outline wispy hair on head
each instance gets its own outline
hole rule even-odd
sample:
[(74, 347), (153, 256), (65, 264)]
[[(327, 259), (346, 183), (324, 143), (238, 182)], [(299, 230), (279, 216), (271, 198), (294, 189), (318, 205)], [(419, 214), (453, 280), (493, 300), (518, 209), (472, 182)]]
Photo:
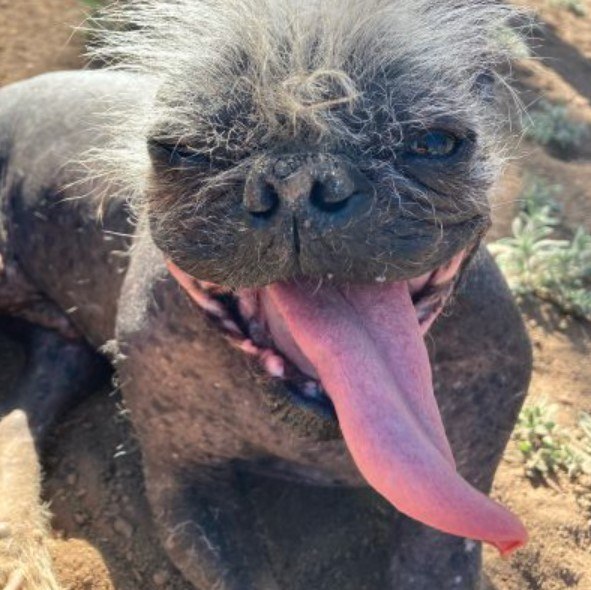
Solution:
[(393, 152), (408, 126), (427, 127), (439, 118), (459, 119), (482, 138), (482, 148), (499, 154), (498, 131), (502, 126), (496, 109), (476, 89), (483, 74), (494, 77), (497, 67), (511, 59), (512, 46), (505, 33), (515, 11), (502, 3), (486, 0), (176, 0), (132, 0), (114, 3), (94, 24), (96, 43), (90, 54), (113, 68), (140, 73), (153, 78), (158, 98), (141, 119), (141, 127), (208, 153), (221, 148), (237, 160), (262, 148), (282, 142), (300, 142), (343, 146), (354, 144), (362, 153)]

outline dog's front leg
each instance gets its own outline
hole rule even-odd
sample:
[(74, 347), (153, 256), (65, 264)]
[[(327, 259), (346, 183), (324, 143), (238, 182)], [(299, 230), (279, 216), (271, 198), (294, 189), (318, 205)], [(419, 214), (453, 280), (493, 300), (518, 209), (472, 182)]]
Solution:
[[(182, 377), (178, 380), (167, 370), (175, 366), (175, 351), (170, 351), (171, 366), (166, 368), (161, 348), (144, 341), (144, 346), (134, 351), (127, 347), (126, 359), (119, 362), (119, 374), (122, 380), (122, 390), (135, 425), (141, 445), (147, 495), (164, 548), (186, 579), (199, 589), (226, 590), (278, 590), (264, 544), (258, 539), (255, 513), (241, 484), (241, 476), (231, 459), (222, 457), (213, 440), (211, 449), (206, 449), (200, 437), (210, 437), (211, 431), (203, 421), (210, 420), (215, 429), (216, 417), (212, 415), (200, 417), (187, 400), (199, 397), (200, 384), (189, 377), (188, 387), (184, 386)], [(179, 397), (179, 408), (170, 406), (175, 395)], [(233, 446), (232, 433), (228, 432), (228, 448)], [(156, 372), (147, 370), (144, 363), (156, 368)], [(221, 392), (211, 391), (212, 396)]]
[(166, 551), (186, 578), (198, 588), (221, 590), (279, 590), (275, 580), (263, 545), (257, 537), (257, 530), (253, 510), (241, 489), (240, 476), (231, 465), (214, 467), (210, 465), (188, 466), (185, 471), (160, 470), (153, 474), (147, 464), (146, 489)]

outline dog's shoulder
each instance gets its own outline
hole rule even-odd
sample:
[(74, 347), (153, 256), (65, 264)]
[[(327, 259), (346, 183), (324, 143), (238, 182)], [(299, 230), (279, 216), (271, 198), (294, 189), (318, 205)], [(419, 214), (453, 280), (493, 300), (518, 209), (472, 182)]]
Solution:
[(0, 89), (0, 152), (4, 157), (17, 158), (21, 161), (35, 159), (43, 155), (59, 152), (61, 159), (79, 149), (84, 144), (94, 143), (109, 131), (109, 125), (115, 118), (122, 117), (137, 108), (140, 102), (149, 99), (151, 86), (147, 78), (114, 71), (89, 70), (85, 71), (67, 71), (50, 73), (12, 84)]

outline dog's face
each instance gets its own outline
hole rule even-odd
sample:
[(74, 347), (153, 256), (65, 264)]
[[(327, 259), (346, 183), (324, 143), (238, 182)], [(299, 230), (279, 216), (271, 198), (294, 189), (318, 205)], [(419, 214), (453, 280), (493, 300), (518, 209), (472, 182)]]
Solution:
[[(377, 490), (410, 515), (457, 532), (460, 504), (473, 502), (449, 470), (453, 460), (433, 395), (427, 356), (422, 337), (442, 309), (464, 265), (489, 224), (488, 192), (499, 168), (498, 115), (492, 95), (495, 78), (490, 69), (504, 56), (500, 43), (507, 11), (493, 2), (367, 1), (282, 2), (247, 0), (236, 2), (149, 2), (126, 39), (135, 40), (135, 54), (161, 82), (146, 139), (151, 166), (143, 205), (154, 241), (168, 259), (171, 272), (204, 311), (217, 320), (225, 335), (255, 361), (275, 387), (280, 382), (291, 402), (322, 414), (335, 415), (357, 466)], [(488, 526), (496, 526), (492, 539), (506, 551), (523, 535), (511, 520), (489, 509)], [(416, 503), (411, 489), (421, 489), (426, 497)], [(483, 531), (461, 531), (481, 539)], [(166, 38), (166, 51), (155, 48)]]
[(248, 92), (250, 82), (229, 79), (225, 95), (220, 89), (219, 100), (198, 102), (196, 119), (201, 123), (193, 140), (157, 129), (148, 142), (153, 164), (148, 204), (154, 240), (175, 263), (195, 277), (233, 288), (255, 287), (303, 276), (318, 280), (365, 282), (403, 280), (435, 270), (462, 249), (470, 248), (489, 225), (487, 196), (490, 182), (486, 150), (475, 121), (459, 111), (444, 92), (428, 99), (436, 105), (428, 120), (412, 109), (418, 90), (405, 92), (393, 69), (375, 79), (349, 81), (360, 89), (360, 97), (339, 101), (341, 87), (333, 87), (334, 79), (303, 81), (308, 84), (326, 84), (323, 107), (342, 137), (323, 136), (305, 121), (290, 121), (286, 113), (279, 129), (249, 129), (261, 116)]
[[(449, 32), (437, 39), (436, 27), (450, 26), (440, 20), (442, 10), (408, 9), (391, 2), (372, 2), (376, 15), (363, 18), (354, 2), (350, 6), (351, 13), (342, 23), (330, 21), (345, 7), (316, 7), (317, 14), (298, 16), (287, 7), (270, 24), (248, 3), (231, 16), (222, 12), (212, 16), (210, 43), (215, 43), (216, 24), (227, 35), (237, 35), (212, 48), (197, 37), (207, 61), (196, 62), (181, 84), (163, 85), (158, 98), (160, 112), (149, 134), (148, 145), (153, 164), (147, 203), (154, 241), (176, 264), (195, 277), (232, 288), (257, 287), (302, 276), (321, 281), (360, 282), (404, 280), (433, 271), (479, 239), (489, 223), (487, 195), (498, 164), (491, 121), (490, 86), (495, 79), (483, 68), (487, 47), (482, 41), (475, 47), (465, 40), (445, 48)], [(415, 48), (408, 27), (414, 25), (414, 35), (424, 37)], [(457, 55), (468, 45), (471, 55)], [(225, 31), (216, 19), (230, 24)]]

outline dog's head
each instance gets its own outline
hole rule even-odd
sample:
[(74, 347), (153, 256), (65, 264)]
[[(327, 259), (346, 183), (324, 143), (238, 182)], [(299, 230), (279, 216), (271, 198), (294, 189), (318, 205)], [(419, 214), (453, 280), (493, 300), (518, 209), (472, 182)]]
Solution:
[[(523, 531), (503, 510), (479, 497), (455, 475), (451, 453), (432, 393), (428, 361), (422, 337), (446, 302), (460, 273), (490, 223), (488, 195), (502, 162), (499, 134), (503, 122), (494, 91), (500, 83), (494, 68), (506, 59), (508, 8), (491, 1), (297, 0), (169, 0), (144, 0), (121, 10), (131, 24), (108, 37), (107, 54), (124, 53), (127, 66), (137, 66), (155, 79), (158, 90), (145, 127), (142, 152), (150, 156), (138, 209), (148, 220), (152, 237), (169, 262), (171, 272), (235, 345), (251, 356), (290, 402), (327, 416), (335, 414), (353, 457), (370, 483), (402, 510), (445, 530), (491, 540), (504, 551), (523, 541)], [(486, 523), (466, 526), (472, 518)]]
[(403, 280), (433, 271), (479, 239), (489, 223), (487, 195), (499, 168), (498, 113), (491, 102), (495, 80), (491, 67), (500, 57), (504, 11), (487, 3), (417, 1), (412, 3), (377, 0), (369, 2), (247, 2), (175, 3), (179, 19), (153, 25), (161, 39), (153, 39), (153, 72), (162, 77), (155, 117), (147, 139), (153, 165), (146, 203), (155, 242), (178, 266), (195, 277), (233, 288), (260, 286), (304, 276), (316, 281), (363, 282)]

